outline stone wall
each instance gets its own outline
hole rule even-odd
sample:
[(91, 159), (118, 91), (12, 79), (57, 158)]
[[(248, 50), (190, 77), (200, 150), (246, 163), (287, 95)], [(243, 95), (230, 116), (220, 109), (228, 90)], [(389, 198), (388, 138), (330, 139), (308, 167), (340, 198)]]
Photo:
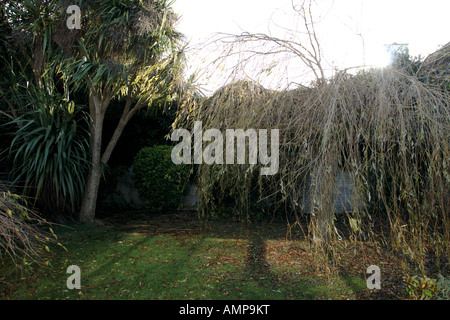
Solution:
[[(352, 182), (351, 173), (340, 170), (336, 174), (336, 184), (334, 192), (334, 199), (333, 199), (335, 214), (342, 214), (354, 211), (354, 187)], [(304, 207), (304, 213), (311, 213), (311, 178), (309, 178), (307, 182), (307, 189), (304, 196), (302, 203)]]

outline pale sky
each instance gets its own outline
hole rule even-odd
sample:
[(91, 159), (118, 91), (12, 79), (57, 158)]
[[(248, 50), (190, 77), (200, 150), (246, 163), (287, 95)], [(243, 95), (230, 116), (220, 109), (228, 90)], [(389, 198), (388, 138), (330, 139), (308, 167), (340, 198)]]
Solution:
[[(384, 60), (384, 44), (397, 43), (407, 43), (412, 56), (425, 56), (433, 52), (450, 41), (450, 0), (429, 0), (425, 1), (405, 0), (316, 0), (313, 15), (316, 20), (316, 30), (328, 66), (340, 69), (362, 65), (364, 60), (369, 65), (382, 65)], [(284, 28), (303, 31), (300, 19), (292, 8), (293, 3), (297, 7), (302, 5), (302, 0), (176, 0), (173, 7), (181, 16), (178, 30), (186, 35), (192, 48), (204, 42), (216, 32), (238, 34), (244, 32), (272, 34), (284, 38), (285, 32)], [(208, 58), (213, 53), (206, 48), (188, 55), (191, 67), (200, 65), (203, 58)]]

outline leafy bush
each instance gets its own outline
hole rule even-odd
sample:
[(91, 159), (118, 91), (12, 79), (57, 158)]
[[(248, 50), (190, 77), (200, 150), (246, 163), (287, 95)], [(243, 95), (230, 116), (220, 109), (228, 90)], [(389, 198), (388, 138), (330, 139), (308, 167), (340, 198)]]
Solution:
[(435, 279), (428, 278), (427, 276), (420, 277), (416, 276), (409, 276), (405, 279), (407, 286), (407, 292), (411, 299), (418, 300), (430, 300), (436, 297), (439, 291), (439, 287), (437, 284)]
[(450, 278), (442, 276), (440, 273), (438, 276), (437, 286), (439, 287), (439, 292), (437, 296), (437, 299), (440, 300), (450, 300)]
[(189, 166), (185, 165), (175, 165), (172, 161), (171, 156), (172, 146), (159, 145), (157, 146), (143, 148), (137, 155), (134, 161), (134, 179), (139, 192), (140, 199), (145, 203), (148, 208), (153, 211), (161, 210), (165, 208), (172, 208), (176, 207), (180, 204), (183, 194), (184, 187), (189, 175)]

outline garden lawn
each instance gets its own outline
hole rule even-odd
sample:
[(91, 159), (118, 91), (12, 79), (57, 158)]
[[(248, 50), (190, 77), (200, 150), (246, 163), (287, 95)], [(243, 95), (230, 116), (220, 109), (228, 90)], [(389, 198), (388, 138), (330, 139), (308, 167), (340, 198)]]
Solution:
[[(300, 230), (296, 230), (287, 238), (286, 224), (257, 223), (246, 226), (234, 221), (214, 221), (204, 222), (191, 218), (172, 215), (146, 219), (137, 219), (125, 222), (117, 222), (112, 219), (104, 226), (73, 225), (54, 229), (66, 250), (58, 246), (51, 247), (51, 266), (35, 266), (22, 270), (15, 270), (8, 264), (0, 265), (0, 299), (222, 299), (354, 299), (379, 297), (381, 292), (383, 298), (398, 298), (399, 292), (388, 277), (384, 277), (384, 289), (373, 292), (366, 289), (365, 270), (371, 264), (376, 264), (387, 270), (397, 264), (391, 258), (378, 254), (368, 247), (356, 248), (342, 241), (338, 272), (330, 273), (327, 268), (311, 250), (307, 241), (302, 238)], [(72, 264), (81, 268), (81, 289), (69, 290), (66, 285), (68, 277), (67, 269)]]

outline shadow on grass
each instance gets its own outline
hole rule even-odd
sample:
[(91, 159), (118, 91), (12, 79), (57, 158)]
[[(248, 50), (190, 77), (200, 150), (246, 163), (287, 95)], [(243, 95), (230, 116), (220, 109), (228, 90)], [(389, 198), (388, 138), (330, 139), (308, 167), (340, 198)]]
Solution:
[(258, 299), (270, 299), (279, 300), (292, 299), (296, 300), (301, 299), (314, 299), (326, 297), (326, 292), (321, 285), (309, 279), (299, 275), (292, 271), (288, 272), (282, 271), (271, 265), (267, 259), (267, 241), (277, 238), (272, 234), (267, 235), (263, 229), (255, 228), (248, 235), (249, 244), (245, 261), (245, 270), (244, 275), (248, 282), (246, 290), (249, 295)]
[(75, 264), (79, 266), (82, 272), (81, 281), (82, 290), (66, 290), (66, 279), (70, 276), (64, 272), (58, 274), (55, 278), (57, 286), (48, 279), (43, 279), (49, 285), (38, 285), (38, 298), (91, 299), (168, 299), (174, 298), (179, 299), (186, 298), (182, 292), (183, 288), (177, 289), (177, 283), (189, 277), (191, 257), (202, 243), (202, 239), (197, 239), (188, 243), (179, 243), (177, 237), (161, 234), (144, 234), (140, 233), (131, 235), (111, 228), (103, 241), (96, 236), (91, 237), (93, 231), (84, 231), (81, 236), (67, 239), (71, 243), (66, 264), (61, 259), (58, 264), (62, 264), (63, 272), (66, 265)]
[(250, 238), (246, 261), (246, 273), (249, 279), (252, 279), (258, 282), (259, 285), (263, 287), (278, 287), (279, 285), (278, 277), (273, 273), (266, 259), (266, 244), (264, 239), (260, 236), (256, 234), (252, 234)]
[[(62, 241), (67, 244), (68, 252), (60, 250), (55, 255), (55, 269), (51, 272), (40, 270), (23, 282), (17, 284), (20, 290), (10, 298), (18, 299), (149, 299), (313, 299), (326, 296), (327, 289), (313, 279), (301, 276), (296, 270), (286, 272), (270, 265), (267, 259), (267, 241), (285, 239), (285, 226), (260, 224), (249, 227), (239, 223), (218, 221), (209, 223), (194, 221), (175, 221), (160, 218), (118, 224), (113, 226), (100, 227), (77, 226), (63, 237)], [(82, 271), (81, 292), (76, 290), (70, 291), (66, 289), (66, 281), (69, 276), (65, 269), (72, 264), (79, 265)]]

